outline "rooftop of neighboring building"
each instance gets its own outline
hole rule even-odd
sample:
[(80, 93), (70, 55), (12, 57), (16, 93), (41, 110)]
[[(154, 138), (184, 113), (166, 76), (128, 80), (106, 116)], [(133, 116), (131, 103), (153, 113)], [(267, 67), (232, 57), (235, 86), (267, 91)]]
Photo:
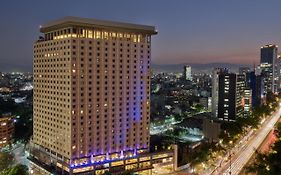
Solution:
[(10, 113), (2, 113), (4, 114), (0, 114), (0, 122), (2, 120), (6, 120), (8, 118), (12, 118), (12, 114)]

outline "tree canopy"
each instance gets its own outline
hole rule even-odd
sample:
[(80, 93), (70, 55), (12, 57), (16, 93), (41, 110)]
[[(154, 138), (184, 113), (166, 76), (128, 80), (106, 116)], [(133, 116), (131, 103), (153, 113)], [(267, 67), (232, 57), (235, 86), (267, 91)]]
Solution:
[(0, 175), (26, 175), (30, 174), (28, 172), (28, 167), (24, 165), (20, 164), (17, 165), (12, 167), (10, 167), (5, 170), (1, 172), (0, 171)]
[(13, 164), (13, 156), (7, 153), (1, 152), (0, 153), (0, 171), (4, 171), (3, 170), (8, 168), (9, 167)]
[(281, 123), (278, 123), (276, 127), (276, 132), (275, 132), (278, 139), (277, 140), (271, 148), (271, 151), (268, 153), (257, 153), (257, 155), (253, 164), (247, 167), (247, 172), (255, 173), (258, 175), (280, 175), (281, 169), (281, 162), (280, 164), (281, 156)]

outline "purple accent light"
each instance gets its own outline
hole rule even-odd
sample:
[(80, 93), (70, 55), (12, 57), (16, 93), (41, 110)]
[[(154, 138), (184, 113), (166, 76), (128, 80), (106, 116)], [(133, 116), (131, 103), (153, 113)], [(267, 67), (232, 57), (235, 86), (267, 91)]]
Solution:
[(130, 155), (125, 157), (122, 149), (121, 153), (120, 151), (120, 156), (117, 158), (110, 159), (108, 153), (107, 154), (107, 155), (104, 160), (99, 161), (95, 161), (92, 159), (93, 157), (91, 156), (91, 160), (90, 160), (87, 162), (80, 163), (78, 164), (76, 163), (70, 164), (71, 169), (72, 168), (77, 168), (90, 166), (99, 164), (103, 164), (113, 162), (111, 161), (121, 160), (125, 158), (132, 158), (137, 156), (137, 149), (134, 149), (133, 151), (133, 155)]

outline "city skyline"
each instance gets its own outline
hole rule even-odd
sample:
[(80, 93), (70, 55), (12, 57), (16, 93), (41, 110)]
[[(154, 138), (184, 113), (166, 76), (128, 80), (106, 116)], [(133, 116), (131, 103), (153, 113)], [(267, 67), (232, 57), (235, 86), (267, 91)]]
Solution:
[[(33, 41), (37, 39), (39, 27), (43, 21), (48, 21), (66, 16), (79, 16), (89, 18), (101, 19), (151, 25), (155, 25), (159, 34), (153, 38), (154, 42), (152, 46), (154, 51), (152, 56), (153, 64), (207, 63), (218, 62), (240, 64), (248, 64), (259, 63), (260, 47), (266, 44), (281, 44), (277, 37), (281, 35), (280, 25), (276, 22), (281, 16), (278, 12), (278, 8), (281, 2), (271, 1), (271, 3), (261, 1), (243, 2), (245, 1), (223, 3), (219, 1), (205, 2), (201, 1), (197, 2), (192, 2), (178, 1), (174, 3), (166, 1), (156, 2), (145, 1), (139, 2), (122, 1), (122, 3), (111, 1), (96, 2), (86, 1), (82, 3), (76, 2), (56, 2), (55, 6), (47, 2), (28, 1), (30, 2), (19, 2), (16, 4), (9, 2), (2, 3), (0, 9), (2, 14), (11, 14), (9, 15), (1, 15), (0, 19), (3, 24), (2, 31), (0, 35), (2, 40), (0, 47), (2, 52), (0, 60), (0, 71), (32, 71), (32, 54), (31, 50)], [(170, 9), (174, 13), (167, 13)]]
[[(181, 1), (171, 4), (166, 1), (161, 3), (132, 2), (125, 0), (118, 3), (107, 0), (100, 3), (85, 1), (79, 3), (39, 3), (32, 2), (14, 5), (12, 14), (8, 3), (3, 13), (11, 15), (0, 18), (6, 19), (0, 33), (2, 53), (0, 63), (0, 174), (19, 175), (31, 174), (36, 175), (90, 175), (158, 175), (167, 174), (178, 175), (199, 174), (210, 175), (233, 174), (233, 175), (254, 173), (261, 174), (280, 174), (281, 164), (279, 163), (281, 138), (281, 53), (278, 53), (278, 26), (275, 22), (279, 16), (271, 6), (279, 4), (256, 2), (222, 4), (217, 2), (187, 2)], [(32, 62), (28, 60), (30, 51)]]

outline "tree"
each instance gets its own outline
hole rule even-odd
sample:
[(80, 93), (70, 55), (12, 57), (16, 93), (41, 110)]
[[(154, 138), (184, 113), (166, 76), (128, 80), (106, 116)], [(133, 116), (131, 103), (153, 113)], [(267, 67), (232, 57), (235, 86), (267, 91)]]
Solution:
[(28, 172), (28, 167), (26, 165), (18, 164), (18, 165), (11, 167), (1, 172), (0, 171), (0, 175), (26, 175), (30, 174)]
[(0, 171), (2, 171), (7, 168), (13, 164), (13, 156), (7, 153), (2, 153), (1, 151), (0, 156)]
[(195, 111), (196, 113), (201, 112), (204, 108), (205, 107), (201, 104), (197, 104), (193, 107), (195, 107)]
[(276, 127), (276, 135), (278, 138), (278, 139), (271, 148), (271, 151), (267, 154), (265, 154), (257, 153), (257, 155), (253, 164), (247, 167), (246, 171), (248, 172), (255, 173), (258, 175), (279, 175), (281, 171), (281, 166), (280, 162), (281, 158), (281, 139), (280, 141), (281, 135), (281, 125), (279, 122)]
[(200, 163), (207, 161), (210, 157), (211, 153), (214, 148), (214, 145), (205, 143), (206, 144), (201, 145), (197, 148), (196, 149), (195, 151), (190, 154), (189, 159), (190, 162), (192, 166), (194, 166)]
[(276, 126), (275, 133), (278, 138), (281, 138), (281, 124), (279, 121)]
[(258, 152), (255, 158), (255, 160), (253, 164), (247, 167), (246, 168), (246, 173), (257, 173), (257, 175), (266, 175), (268, 174), (267, 165), (267, 160), (266, 155), (259, 153)]
[(180, 114), (175, 114), (174, 117), (176, 121), (181, 121), (183, 118), (184, 117)]

